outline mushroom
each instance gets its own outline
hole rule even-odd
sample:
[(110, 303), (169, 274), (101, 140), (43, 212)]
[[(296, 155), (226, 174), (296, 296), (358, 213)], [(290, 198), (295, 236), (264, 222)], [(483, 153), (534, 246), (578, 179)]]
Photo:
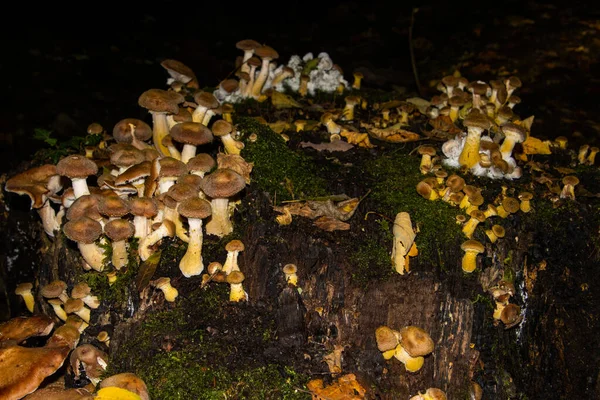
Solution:
[(505, 236), (505, 230), (502, 226), (498, 225), (494, 225), (491, 227), (492, 228), (485, 231), (486, 235), (489, 239), (491, 243), (495, 243), (498, 239), (499, 238), (501, 238)]
[(594, 165), (595, 163), (595, 158), (597, 154), (600, 150), (600, 148), (596, 146), (594, 146), (590, 148), (590, 152), (586, 160), (585, 164), (590, 165)]
[(63, 303), (60, 299), (56, 298), (52, 298), (47, 300), (53, 309), (56, 315), (60, 320), (65, 321), (66, 321), (68, 317), (67, 314), (63, 308)]
[(110, 221), (105, 225), (104, 230), (105, 234), (112, 240), (112, 265), (118, 270), (126, 266), (128, 261), (128, 255), (126, 243), (129, 238), (133, 236), (135, 229), (134, 225), (128, 221), (120, 218), (118, 219), (114, 219)]
[(116, 123), (113, 129), (113, 137), (117, 143), (125, 143), (133, 145), (136, 149), (143, 150), (151, 147), (145, 141), (151, 139), (153, 134), (152, 128), (145, 122), (136, 118), (125, 118)]
[(482, 132), (490, 127), (491, 125), (490, 121), (482, 113), (471, 111), (463, 121), (464, 126), (466, 126), (468, 131), (463, 148), (458, 159), (460, 165), (471, 169), (479, 162), (480, 158), (479, 153), (480, 139)]
[(157, 215), (158, 211), (158, 204), (154, 198), (138, 197), (130, 199), (130, 211), (132, 215), (134, 215), (133, 221), (134, 227), (134, 237), (142, 240), (149, 232), (150, 228), (148, 222), (151, 218)]
[(360, 90), (361, 88), (361, 82), (364, 77), (363, 73), (359, 72), (360, 71), (355, 71), (353, 74), (353, 78), (354, 78), (352, 86), (353, 89)]
[(53, 319), (45, 315), (35, 315), (27, 317), (16, 317), (4, 322), (0, 323), (0, 348), (8, 346), (6, 345), (18, 344), (31, 337), (38, 336), (46, 336), (51, 332), (54, 327), (55, 323)]
[(437, 388), (428, 388), (426, 392), (423, 394), (419, 393), (419, 394), (410, 398), (410, 400), (447, 400), (447, 397), (445, 393), (441, 390)]
[(79, 282), (72, 288), (71, 293), (71, 297), (75, 299), (81, 299), (89, 308), (96, 309), (100, 306), (100, 302), (97, 296), (91, 294), (91, 289), (87, 283), (83, 282)]
[(250, 162), (250, 163), (245, 160), (241, 155), (231, 154), (217, 153), (217, 164), (218, 168), (228, 168), (233, 170), (242, 176), (248, 185), (251, 181), (250, 175), (255, 164)]
[(210, 172), (216, 165), (214, 158), (208, 154), (204, 153), (200, 153), (188, 161), (186, 165), (189, 173), (197, 176), (204, 177), (205, 174)]
[(68, 315), (65, 321), (65, 325), (68, 325), (76, 329), (77, 329), (80, 334), (84, 332), (89, 326), (90, 325), (86, 322), (80, 317), (74, 314), (70, 314), (72, 315)]
[(49, 164), (38, 167), (32, 168), (11, 178), (5, 183), (5, 191), (16, 193), (21, 195), (25, 194), (29, 196), (31, 200), (31, 208), (36, 209), (41, 219), (45, 231), (50, 237), (54, 237), (54, 232), (60, 230), (60, 219), (50, 204), (49, 197), (62, 189), (62, 185), (60, 179), (56, 166)]
[(201, 189), (211, 199), (212, 215), (206, 226), (206, 233), (216, 235), (222, 237), (232, 232), (233, 228), (229, 214), (229, 198), (243, 190), (245, 186), (244, 178), (236, 172), (227, 168), (220, 168), (203, 178)]
[(399, 344), (399, 339), (400, 335), (399, 332), (395, 331), (390, 328), (386, 326), (380, 326), (375, 330), (376, 341), (378, 349), (382, 352), (383, 356), (386, 360), (390, 359), (394, 356), (396, 349)]
[(470, 215), (470, 219), (463, 225), (462, 231), (467, 238), (471, 239), (474, 233), (475, 229), (480, 222), (484, 222), (486, 218), (484, 212), (480, 210), (476, 209), (471, 211), (469, 215)]
[(62, 303), (66, 302), (69, 298), (67, 291), (67, 285), (64, 281), (60, 280), (55, 280), (45, 285), (41, 288), (40, 293), (43, 297), (49, 299), (54, 298), (58, 298)]
[(172, 221), (168, 220), (164, 220), (159, 227), (139, 242), (139, 252), (140, 258), (144, 261), (148, 259), (152, 255), (150, 247), (152, 246), (165, 237), (173, 237), (175, 233), (175, 226)]
[(221, 269), (228, 275), (233, 271), (240, 271), (238, 264), (238, 256), (239, 252), (244, 250), (244, 245), (241, 241), (236, 239), (237, 240), (232, 240), (226, 244), (225, 249), (227, 252), (227, 256), (225, 261)]
[(401, 329), (399, 333), (400, 337), (400, 343), (396, 348), (394, 355), (395, 358), (404, 363), (407, 371), (412, 372), (416, 372), (421, 369), (424, 362), (424, 356), (430, 354), (434, 348), (434, 344), (429, 334), (424, 330), (415, 326), (408, 326)]
[(31, 282), (29, 282), (18, 284), (15, 290), (15, 294), (22, 297), (29, 312), (33, 313), (35, 301), (32, 293), (33, 285)]
[(230, 295), (229, 300), (233, 302), (248, 301), (248, 294), (244, 291), (242, 283), (245, 278), (244, 274), (240, 271), (234, 271), (227, 275), (226, 282), (230, 284)]
[(108, 332), (104, 330), (102, 331), (100, 331), (96, 337), (97, 340), (101, 343), (102, 343), (108, 347), (109, 347), (110, 343), (110, 336)]
[(394, 238), (391, 257), (393, 267), (399, 274), (403, 275), (405, 271), (410, 272), (409, 263), (409, 256), (416, 256), (418, 252), (415, 241), (414, 243), (416, 235), (412, 227), (410, 216), (407, 212), (399, 212), (395, 218), (393, 228), (393, 234)]
[(428, 183), (428, 181), (424, 180), (418, 183), (416, 187), (416, 192), (424, 198), (431, 201), (439, 199), (439, 195), (438, 193), (434, 188), (435, 185), (432, 183)]
[(514, 197), (507, 196), (502, 199), (502, 204), (496, 208), (498, 216), (502, 218), (506, 218), (509, 214), (515, 213), (520, 210), (520, 202)]
[(85, 305), (82, 299), (68, 299), (64, 304), (64, 309), (67, 314), (75, 314), (81, 318), (84, 321), (89, 324), (90, 320), (90, 310)]
[(562, 182), (564, 185), (562, 189), (559, 197), (564, 199), (568, 199), (575, 200), (575, 196), (574, 187), (579, 184), (579, 180), (576, 176), (572, 175), (567, 176), (563, 177)]
[(209, 110), (217, 108), (220, 104), (218, 100), (212, 93), (199, 91), (194, 95), (194, 99), (197, 105), (195, 109), (192, 114), (192, 121), (196, 123), (202, 123)]
[(465, 253), (462, 259), (462, 270), (467, 273), (473, 272), (476, 268), (476, 259), (477, 255), (484, 252), (485, 250), (484, 246), (480, 242), (476, 240), (471, 239), (466, 241), (461, 244), (461, 248)]
[(431, 146), (420, 146), (418, 149), (418, 153), (422, 155), (420, 166), (420, 173), (425, 174), (431, 172), (433, 164), (432, 163), (432, 158), (436, 153), (436, 149)]
[(196, 155), (197, 147), (206, 144), (213, 142), (213, 135), (210, 129), (198, 122), (183, 122), (174, 125), (170, 132), (172, 139), (180, 143), (183, 143), (183, 148), (181, 152), (181, 162), (186, 163)]
[(98, 384), (102, 391), (106, 388), (113, 387), (124, 389), (130, 392), (137, 394), (141, 400), (150, 400), (149, 392), (146, 385), (143, 380), (136, 375), (132, 373), (127, 373), (127, 372), (110, 376), (104, 379)]
[(255, 98), (259, 97), (266, 82), (269, 75), (269, 65), (272, 60), (279, 58), (279, 54), (272, 48), (268, 46), (262, 46), (255, 49), (254, 54), (261, 57), (262, 63), (260, 71), (253, 85), (252, 84), (251, 96)]
[(520, 200), (520, 210), (525, 213), (527, 213), (531, 211), (531, 206), (530, 202), (534, 195), (530, 192), (522, 192), (517, 196)]
[(154, 281), (153, 283), (155, 287), (163, 292), (166, 301), (170, 302), (174, 302), (178, 295), (178, 290), (172, 286), (170, 282), (170, 278), (166, 277), (161, 277)]
[(100, 378), (106, 369), (108, 362), (108, 355), (101, 350), (90, 344), (84, 344), (74, 349), (70, 357), (70, 365), (75, 376), (80, 377), (82, 369), (86, 376), (92, 383), (95, 387), (100, 382)]
[(88, 176), (95, 175), (98, 171), (98, 167), (92, 160), (80, 155), (71, 155), (60, 160), (57, 164), (56, 169), (59, 175), (68, 177), (72, 182), (75, 197), (78, 198), (84, 195), (89, 195), (90, 193), (86, 180)]
[(505, 137), (500, 147), (500, 151), (504, 160), (508, 161), (509, 157), (510, 159), (514, 148), (517, 143), (521, 143), (525, 140), (526, 136), (526, 132), (524, 128), (520, 126), (513, 123), (507, 123), (501, 126), (501, 130)]
[(239, 155), (244, 146), (243, 142), (234, 139), (233, 134), (233, 125), (225, 120), (217, 120), (212, 126), (212, 133), (216, 136), (220, 138), (224, 146), (225, 152), (226, 154)]
[(286, 283), (290, 284), (294, 286), (297, 286), (297, 282), (298, 278), (297, 273), (297, 268), (296, 264), (288, 263), (283, 268)]
[(181, 62), (173, 59), (166, 59), (161, 62), (161, 66), (166, 69), (171, 78), (166, 83), (170, 85), (174, 82), (179, 82), (191, 88), (197, 89), (199, 86), (197, 79), (192, 69), (187, 66)]
[(163, 145), (162, 141), (165, 136), (169, 134), (169, 130), (167, 118), (167, 114), (177, 114), (179, 110), (178, 104), (184, 102), (185, 98), (180, 94), (173, 91), (168, 91), (160, 89), (150, 89), (141, 94), (138, 100), (138, 104), (142, 107), (146, 108), (152, 114), (153, 124), (153, 144), (162, 156), (170, 156), (169, 150)]
[(186, 199), (180, 203), (178, 210), (180, 214), (188, 219), (189, 233), (189, 241), (187, 251), (179, 263), (179, 267), (182, 273), (185, 277), (189, 277), (201, 274), (204, 269), (202, 254), (202, 244), (203, 240), (202, 225), (202, 220), (210, 216), (212, 212), (210, 203), (206, 200), (196, 197)]
[(517, 325), (522, 321), (523, 317), (521, 314), (521, 308), (515, 304), (512, 303), (505, 305), (501, 312), (499, 320), (500, 319), (505, 326), (505, 329), (509, 329)]

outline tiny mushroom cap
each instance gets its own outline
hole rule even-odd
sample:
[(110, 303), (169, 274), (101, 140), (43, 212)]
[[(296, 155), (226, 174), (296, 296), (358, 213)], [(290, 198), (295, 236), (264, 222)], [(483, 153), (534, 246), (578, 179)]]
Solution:
[(509, 329), (516, 325), (522, 320), (521, 309), (519, 306), (513, 303), (509, 303), (503, 308), (500, 316), (500, 320), (505, 324), (505, 329)]
[(227, 283), (234, 284), (239, 284), (243, 282), (245, 278), (244, 274), (240, 271), (232, 271), (231, 273), (227, 275), (227, 280), (226, 278)]
[(85, 304), (82, 299), (71, 299), (73, 298), (67, 300), (64, 304), (64, 310), (68, 315), (73, 313), (77, 315), (84, 321), (89, 324), (90, 320), (90, 310), (84, 306)]
[(83, 195), (90, 194), (86, 181), (88, 176), (95, 175), (98, 171), (98, 166), (91, 160), (82, 155), (72, 155), (65, 157), (58, 162), (56, 167), (59, 175), (67, 177), (71, 179), (75, 197), (77, 198)]
[(236, 194), (243, 190), (246, 184), (244, 178), (239, 174), (231, 169), (225, 168), (219, 168), (210, 174), (205, 176), (204, 180), (202, 182), (202, 190), (210, 197), (214, 199), (217, 198), (227, 198)]
[(113, 129), (113, 137), (117, 143), (123, 143), (132, 144), (139, 149), (143, 149), (143, 146), (140, 148), (140, 143), (149, 140), (152, 136), (152, 128), (145, 122), (136, 118), (125, 118), (116, 123)]
[(212, 126), (212, 133), (216, 136), (220, 137), (225, 149), (226, 154), (240, 154), (241, 150), (244, 146), (242, 142), (235, 140), (232, 135), (234, 129), (233, 124), (223, 119), (215, 121)]
[(432, 352), (434, 348), (434, 342), (428, 333), (424, 330), (415, 326), (408, 326), (400, 329), (400, 341), (402, 346), (411, 357), (415, 357), (424, 356)]
[(201, 153), (187, 161), (187, 168), (190, 174), (198, 175), (202, 177), (209, 172), (216, 166), (216, 162), (212, 156), (206, 153)]
[(297, 282), (298, 278), (296, 272), (297, 274), (297, 267), (295, 264), (289, 263), (283, 267), (283, 271), (285, 275), (286, 281), (287, 282), (295, 286), (297, 285)]
[(500, 147), (500, 150), (504, 159), (511, 156), (513, 150), (516, 143), (522, 143), (526, 138), (526, 130), (521, 126), (510, 122), (501, 126), (502, 133), (506, 136)]
[(141, 400), (150, 400), (149, 392), (146, 385), (142, 379), (135, 374), (126, 372), (110, 376), (111, 377), (106, 378), (99, 383), (99, 386), (101, 389), (109, 387), (115, 387), (123, 389), (136, 394), (140, 397)]
[(100, 302), (98, 297), (91, 294), (91, 289), (87, 283), (83, 282), (79, 282), (72, 288), (71, 293), (71, 297), (77, 299), (82, 299), (86, 305), (93, 309), (99, 308)]
[(15, 290), (15, 294), (21, 296), (23, 299), (29, 312), (33, 313), (35, 301), (32, 293), (33, 285), (30, 281), (25, 283), (18, 284)]
[(576, 176), (572, 175), (567, 175), (569, 176), (565, 176), (562, 180), (562, 183), (565, 185), (569, 185), (574, 186), (580, 183), (579, 179)]
[(226, 282), (230, 284), (230, 293), (229, 300), (235, 302), (244, 301), (248, 299), (247, 293), (243, 289), (242, 283), (245, 278), (244, 274), (240, 271), (232, 271), (226, 278)]
[(395, 331), (390, 328), (386, 326), (379, 326), (375, 332), (376, 340), (379, 351), (384, 352), (395, 349), (399, 343), (399, 335)]
[(439, 196), (436, 190), (434, 190), (433, 186), (425, 181), (421, 181), (417, 184), (416, 189), (417, 193), (427, 200), (435, 200), (439, 198)]
[(67, 222), (63, 227), (63, 233), (71, 240), (77, 242), (82, 255), (87, 264), (98, 271), (101, 271), (103, 267), (103, 262), (104, 252), (93, 243), (99, 238), (102, 233), (102, 226), (99, 222), (85, 216)]
[(61, 301), (65, 302), (69, 299), (66, 290), (68, 285), (64, 281), (60, 280), (55, 280), (45, 285), (41, 288), (40, 293), (43, 297), (48, 299), (55, 298), (60, 298)]

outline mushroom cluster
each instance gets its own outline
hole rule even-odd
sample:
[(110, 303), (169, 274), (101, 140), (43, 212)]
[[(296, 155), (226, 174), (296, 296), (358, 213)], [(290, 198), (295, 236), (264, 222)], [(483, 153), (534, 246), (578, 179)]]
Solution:
[(394, 357), (403, 363), (408, 372), (416, 372), (420, 370), (424, 363), (424, 357), (431, 353), (434, 349), (434, 342), (428, 333), (424, 330), (415, 326), (407, 326), (398, 331), (392, 329), (386, 326), (381, 326), (376, 329), (375, 335), (378, 349), (382, 352), (384, 359), (388, 360)]
[(432, 121), (447, 120), (459, 132), (455, 137), (448, 140), (441, 146), (445, 158), (441, 161), (444, 166), (468, 170), (476, 176), (484, 176), (494, 179), (516, 179), (521, 177), (522, 169), (517, 163), (518, 157), (514, 154), (518, 143), (522, 148), (520, 157), (526, 159), (526, 154), (551, 154), (551, 143), (534, 138), (529, 134), (532, 119), (522, 120), (513, 111), (513, 107), (521, 102), (520, 98), (513, 93), (522, 86), (520, 79), (514, 76), (488, 83), (481, 81), (469, 82), (465, 77), (445, 76), (438, 85), (441, 95), (433, 97), (427, 112)]

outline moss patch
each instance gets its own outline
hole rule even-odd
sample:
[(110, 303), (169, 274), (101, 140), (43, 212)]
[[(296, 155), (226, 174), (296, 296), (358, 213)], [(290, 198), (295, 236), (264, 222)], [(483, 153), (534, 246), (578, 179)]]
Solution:
[[(242, 134), (245, 145), (241, 155), (249, 162), (253, 162), (254, 166), (252, 174), (252, 180), (259, 188), (278, 200), (287, 200), (322, 196), (327, 194), (326, 185), (326, 180), (319, 175), (319, 170), (308, 156), (300, 152), (296, 152), (288, 148), (284, 140), (267, 126), (261, 124), (250, 118), (239, 118), (236, 122)], [(252, 132), (259, 137), (254, 143), (246, 139)]]
[(455, 216), (462, 212), (458, 208), (441, 201), (427, 201), (417, 193), (416, 186), (425, 176), (420, 173), (419, 168), (420, 158), (403, 154), (396, 154), (392, 153), (366, 163), (365, 168), (366, 176), (372, 183), (372, 192), (368, 199), (372, 203), (371, 209), (389, 217), (392, 221), (397, 213), (404, 211), (410, 213), (412, 224), (419, 229), (415, 239), (419, 252), (418, 261), (423, 263), (437, 265), (444, 269), (445, 265), (440, 249), (447, 248), (449, 244), (459, 246), (464, 237), (459, 226), (455, 221)]

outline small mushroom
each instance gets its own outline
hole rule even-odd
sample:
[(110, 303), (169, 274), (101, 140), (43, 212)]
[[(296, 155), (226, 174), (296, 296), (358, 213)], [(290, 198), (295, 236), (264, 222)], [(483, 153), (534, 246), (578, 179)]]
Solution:
[(245, 248), (244, 244), (240, 240), (234, 239), (236, 240), (232, 240), (226, 244), (225, 249), (227, 252), (227, 256), (225, 261), (222, 267), (222, 269), (227, 275), (234, 271), (240, 271), (238, 263), (238, 258), (239, 252), (244, 250)]
[(170, 282), (170, 278), (166, 277), (162, 277), (154, 281), (154, 286), (163, 292), (166, 301), (171, 302), (175, 302), (175, 300), (178, 296), (178, 290), (172, 286)]
[(29, 282), (18, 284), (15, 290), (15, 294), (22, 297), (29, 312), (33, 313), (35, 301), (32, 293), (33, 285), (31, 282)]
[(227, 275), (226, 281), (230, 284), (230, 295), (229, 300), (233, 302), (248, 301), (248, 294), (244, 291), (242, 283), (245, 278), (244, 274), (240, 271), (234, 271)]
[(297, 267), (295, 264), (289, 263), (283, 267), (283, 271), (285, 276), (286, 283), (290, 284), (294, 286), (297, 286), (297, 282), (298, 278), (297, 273)]
[(470, 239), (462, 243), (461, 248), (465, 253), (462, 259), (462, 270), (467, 273), (471, 273), (475, 270), (477, 265), (476, 260), (477, 255), (484, 252), (485, 250), (484, 246), (479, 241)]

